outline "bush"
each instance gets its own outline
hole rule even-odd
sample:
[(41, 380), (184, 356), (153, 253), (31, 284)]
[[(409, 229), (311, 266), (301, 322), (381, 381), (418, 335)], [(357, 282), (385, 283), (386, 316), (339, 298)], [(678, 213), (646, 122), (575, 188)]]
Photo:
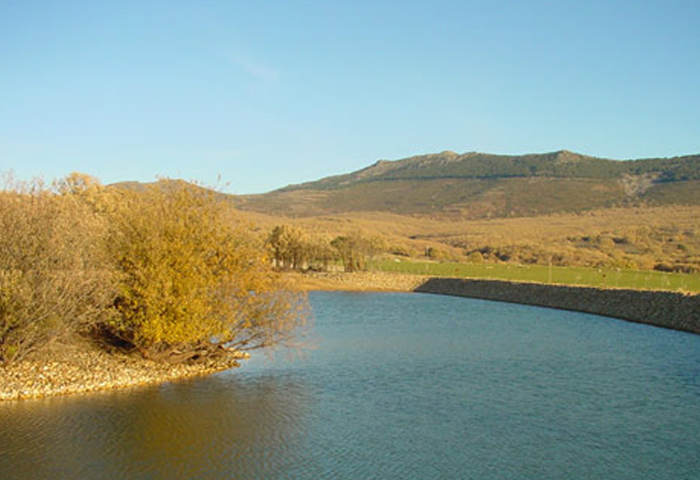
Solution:
[(54, 345), (68, 341), (76, 335), (89, 331), (94, 325), (107, 319), (110, 313), (110, 304), (114, 296), (112, 271), (108, 266), (103, 242), (107, 224), (81, 196), (74, 194), (57, 194), (38, 182), (28, 184), (8, 183), (0, 194), (0, 298), (0, 364), (20, 360), (31, 354), (48, 350)]
[(273, 271), (261, 245), (257, 243), (240, 222), (230, 217), (230, 206), (217, 199), (215, 192), (180, 182), (161, 182), (142, 192), (125, 194), (121, 208), (115, 216), (110, 244), (114, 262), (119, 272), (119, 292), (115, 306), (119, 314), (107, 325), (111, 333), (152, 358), (185, 359), (200, 357), (226, 345), (242, 349), (250, 349), (271, 346), (290, 340), (295, 332), (304, 325), (303, 302), (300, 297), (281, 290), (277, 275)]
[(393, 255), (405, 257), (410, 257), (411, 255), (409, 248), (404, 245), (400, 245), (394, 244), (388, 248), (389, 253)]
[(484, 262), (484, 258), (482, 253), (478, 251), (474, 251), (470, 253), (468, 258), (470, 263), (476, 264), (480, 264)]
[(305, 298), (284, 291), (261, 246), (245, 224), (233, 218), (230, 205), (218, 200), (214, 192), (180, 182), (164, 182), (137, 192), (102, 187), (97, 181), (83, 174), (74, 174), (48, 188), (38, 182), (30, 184), (8, 183), (0, 195), (0, 364), (21, 360), (33, 354), (48, 353), (53, 345), (62, 345), (88, 335), (103, 342), (134, 348), (151, 358), (182, 361), (229, 351), (227, 347), (246, 350), (288, 343), (305, 323)]

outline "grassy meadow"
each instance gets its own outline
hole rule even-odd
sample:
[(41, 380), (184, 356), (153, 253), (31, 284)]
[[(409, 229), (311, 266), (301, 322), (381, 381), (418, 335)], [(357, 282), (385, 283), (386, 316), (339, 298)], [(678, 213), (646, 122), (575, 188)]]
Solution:
[(492, 264), (474, 264), (451, 262), (446, 263), (388, 260), (371, 262), (370, 268), (380, 271), (408, 274), (416, 274), (447, 277), (456, 277), (503, 280), (602, 287), (700, 292), (700, 275), (690, 274), (603, 268), (571, 267), (534, 265)]

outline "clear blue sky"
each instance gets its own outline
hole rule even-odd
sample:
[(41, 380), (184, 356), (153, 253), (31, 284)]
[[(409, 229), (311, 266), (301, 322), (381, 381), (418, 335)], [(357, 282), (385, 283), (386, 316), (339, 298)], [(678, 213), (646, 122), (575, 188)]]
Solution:
[(220, 173), (232, 193), (254, 193), (361, 168), (379, 159), (397, 159), (417, 154), (453, 150), (458, 152), (527, 153), (566, 149), (597, 156), (620, 159), (700, 153), (700, 0), (420, 1), (139, 1), (0, 0), (0, 171), (12, 170), (23, 180), (39, 174), (49, 179), (75, 171), (90, 173), (106, 183), (126, 180), (153, 181), (157, 175), (213, 182)]

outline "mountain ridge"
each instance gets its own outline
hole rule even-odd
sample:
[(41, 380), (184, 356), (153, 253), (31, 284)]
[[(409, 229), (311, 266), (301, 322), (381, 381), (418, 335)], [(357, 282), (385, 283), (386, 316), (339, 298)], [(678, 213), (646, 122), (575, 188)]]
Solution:
[[(688, 167), (689, 163), (700, 162), (700, 155), (691, 155), (674, 157), (625, 160), (613, 160), (590, 156), (566, 150), (538, 154), (512, 155), (501, 155), (477, 152), (469, 152), (460, 154), (450, 151), (433, 154), (418, 155), (398, 160), (380, 160), (364, 168), (350, 173), (331, 176), (319, 180), (286, 186), (277, 191), (289, 191), (301, 189), (319, 189), (336, 188), (363, 181), (406, 179), (491, 178), (526, 177), (537, 176), (567, 178), (618, 178), (625, 174), (636, 175), (647, 173), (659, 173), (662, 180), (671, 181), (685, 179), (700, 180), (700, 166)], [(682, 171), (683, 178), (677, 174)]]
[(285, 187), (263, 194), (241, 196), (240, 209), (291, 216), (309, 216), (366, 211), (381, 211), (413, 215), (436, 215), (465, 218), (488, 218), (572, 212), (576, 213), (601, 208), (648, 205), (700, 205), (700, 154), (665, 158), (613, 160), (590, 156), (566, 150), (539, 154), (501, 155), (476, 152), (457, 153), (450, 151), (415, 156), (393, 161), (379, 160), (364, 168), (348, 173)]

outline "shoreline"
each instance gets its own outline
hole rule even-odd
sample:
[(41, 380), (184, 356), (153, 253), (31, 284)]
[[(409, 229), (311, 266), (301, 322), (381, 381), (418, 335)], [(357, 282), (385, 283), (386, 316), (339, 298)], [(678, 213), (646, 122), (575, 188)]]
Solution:
[(163, 364), (145, 359), (135, 354), (110, 353), (92, 348), (78, 350), (51, 360), (26, 360), (0, 368), (0, 402), (60, 396), (152, 385), (210, 374), (239, 366), (239, 360), (248, 358), (249, 354), (242, 352), (234, 352), (230, 357), (193, 364)]
[[(651, 291), (513, 282), (495, 280), (452, 278), (377, 272), (362, 272), (350, 273), (336, 273), (286, 274), (292, 288), (298, 291), (411, 292), (461, 296), (591, 313), (632, 322), (700, 334), (700, 296), (663, 291)], [(195, 364), (164, 364), (145, 359), (135, 354), (112, 353), (92, 348), (75, 348), (49, 360), (38, 361), (26, 360), (7, 366), (0, 366), (0, 402), (76, 394), (157, 384), (211, 374), (239, 366), (238, 360), (249, 358), (246, 352), (234, 352), (228, 357)]]

